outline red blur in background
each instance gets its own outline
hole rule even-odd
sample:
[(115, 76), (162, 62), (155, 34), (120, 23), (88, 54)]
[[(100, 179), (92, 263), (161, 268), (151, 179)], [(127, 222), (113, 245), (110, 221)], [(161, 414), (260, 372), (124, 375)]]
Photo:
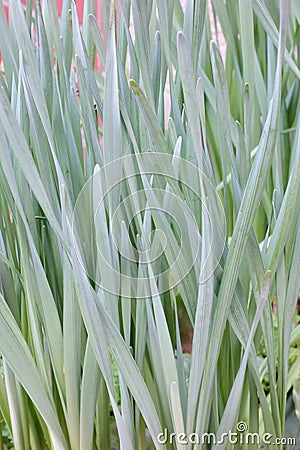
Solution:
[[(99, 24), (101, 32), (103, 28), (102, 22), (103, 24), (103, 18), (101, 5), (101, 1), (95, 1), (96, 18)], [(84, 5), (84, 0), (77, 0), (76, 5), (79, 21), (81, 24), (83, 19)], [(101, 72), (103, 68), (100, 62), (99, 56), (96, 51), (95, 64), (95, 69)], [(8, 19), (9, 0), (0, 0), (3, 1), (4, 8), (7, 20)], [(59, 16), (61, 15), (63, 0), (56, 0), (57, 7)], [(27, 0), (20, 0), (25, 5)], [(2, 59), (0, 50), (0, 64)], [(105, 36), (102, 35), (105, 44)]]
[[(77, 10), (80, 23), (82, 22), (84, 5), (84, 0), (77, 0), (76, 3)], [(58, 10), (58, 14), (61, 15), (62, 5), (63, 0), (56, 0)], [(7, 19), (8, 17), (8, 1), (3, 1), (4, 5), (5, 12)], [(23, 4), (26, 4), (26, 0), (21, 0)]]

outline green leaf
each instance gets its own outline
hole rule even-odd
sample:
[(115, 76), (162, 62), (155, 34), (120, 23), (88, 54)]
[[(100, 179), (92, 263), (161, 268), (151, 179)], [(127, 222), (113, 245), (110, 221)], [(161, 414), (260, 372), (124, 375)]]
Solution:
[(27, 345), (1, 294), (0, 295), (0, 352), (6, 359), (9, 365), (31, 398), (50, 430), (54, 441), (62, 450), (68, 447), (52, 403), (50, 401), (44, 387)]

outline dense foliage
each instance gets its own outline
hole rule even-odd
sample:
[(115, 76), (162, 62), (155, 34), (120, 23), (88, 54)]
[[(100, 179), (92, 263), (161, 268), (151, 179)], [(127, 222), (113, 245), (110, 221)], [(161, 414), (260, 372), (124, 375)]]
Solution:
[[(160, 449), (243, 449), (251, 446), (226, 439), (219, 442), (192, 442), (204, 433), (214, 433), (218, 440), (232, 429), (240, 437), (247, 432), (272, 435), (270, 449), (296, 448), (291, 442), (275, 442), (276, 438), (296, 437), (300, 412), (300, 331), (297, 305), (300, 286), (300, 156), (299, 117), (300, 8), (298, 0), (213, 0), (209, 16), (207, 0), (188, 0), (184, 9), (179, 0), (102, 0), (103, 24), (101, 31), (95, 17), (94, 0), (85, 0), (83, 22), (79, 24), (75, 3), (65, 0), (59, 19), (54, 0), (28, 2), (24, 8), (19, 0), (9, 1), (9, 22), (0, 4), (0, 48), (2, 58), (0, 80), (0, 340), (0, 443), (3, 449), (31, 450)], [(221, 53), (212, 36), (213, 23), (219, 23), (226, 46)], [(175, 432), (178, 438), (164, 444), (158, 436)], [(182, 433), (194, 438), (186, 446), (178, 437)], [(190, 348), (183, 343), (184, 332), (193, 339)], [(250, 448), (264, 447), (257, 441)]]

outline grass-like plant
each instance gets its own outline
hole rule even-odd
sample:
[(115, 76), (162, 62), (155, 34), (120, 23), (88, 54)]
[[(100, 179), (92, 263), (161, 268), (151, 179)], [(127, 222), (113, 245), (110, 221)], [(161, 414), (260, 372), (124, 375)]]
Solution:
[[(0, 80), (0, 356), (0, 446), (18, 450), (173, 449), (264, 449), (263, 437), (270, 439), (269, 449), (294, 448), (292, 442), (275, 440), (284, 437), (287, 395), (293, 391), (294, 408), (299, 415), (300, 330), (296, 308), (300, 287), (300, 108), (300, 9), (298, 0), (213, 0), (212, 18), (220, 23), (227, 47), (224, 55), (213, 40), (207, 0), (187, 0), (184, 10), (179, 0), (102, 0), (103, 30), (98, 29), (93, 0), (85, 0), (83, 23), (79, 24), (75, 3), (64, 0), (60, 19), (53, 0), (28, 2), (24, 8), (19, 0), (9, 1), (9, 23), (0, 4), (0, 47), (2, 58)], [(189, 357), (182, 348), (183, 316), (194, 334)], [(96, 57), (104, 70), (94, 70)]]

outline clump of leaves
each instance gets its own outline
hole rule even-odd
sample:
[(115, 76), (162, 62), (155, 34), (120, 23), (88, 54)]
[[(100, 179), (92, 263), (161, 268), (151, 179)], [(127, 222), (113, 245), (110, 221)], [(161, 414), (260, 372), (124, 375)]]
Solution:
[[(290, 360), (299, 343), (299, 326), (294, 319), (300, 287), (300, 239), (299, 30), (300, 12), (297, 0), (241, 0), (234, 2), (212, 1), (214, 19), (219, 21), (227, 47), (223, 56), (213, 38), (206, 0), (188, 0), (184, 9), (178, 0), (139, 1), (135, 0), (102, 1), (103, 30), (99, 30), (93, 1), (85, 0), (83, 22), (79, 24), (74, 1), (64, 0), (60, 19), (53, 0), (28, 2), (25, 8), (19, 0), (9, 1), (9, 22), (0, 3), (0, 46), (2, 61), (0, 80), (0, 348), (4, 370), (0, 380), (0, 418), (6, 446), (11, 435), (15, 449), (43, 449), (68, 450), (174, 448), (159, 441), (158, 435), (166, 429), (169, 434), (214, 433), (219, 437), (244, 420), (252, 432), (280, 437), (284, 435), (287, 394), (293, 390), (297, 404), (296, 382), (300, 369), (300, 357)], [(188, 366), (183, 350), (181, 317), (188, 316), (193, 335)], [(275, 298), (277, 307), (274, 315), (271, 300)], [(217, 448), (231, 448), (226, 441)]]

